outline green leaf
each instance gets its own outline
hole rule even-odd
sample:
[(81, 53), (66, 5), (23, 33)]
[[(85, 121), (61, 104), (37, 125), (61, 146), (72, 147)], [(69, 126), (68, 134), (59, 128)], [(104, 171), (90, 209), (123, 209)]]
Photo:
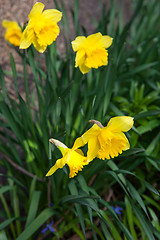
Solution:
[(5, 232), (6, 231), (2, 231), (1, 233), (0, 231), (0, 239), (3, 240), (8, 240), (7, 236)]
[(36, 219), (29, 225), (27, 227), (20, 235), (16, 240), (27, 240), (42, 226), (49, 218), (55, 214), (55, 211), (54, 210), (50, 208), (46, 208), (46, 209), (42, 211)]
[(35, 216), (36, 216), (39, 203), (40, 197), (41, 192), (39, 191), (34, 191), (32, 197), (29, 209), (26, 223), (25, 228), (29, 226), (28, 225), (32, 223), (35, 218)]
[(134, 116), (134, 118), (135, 120), (148, 117), (149, 116), (155, 116), (160, 114), (160, 110), (149, 110), (151, 111), (147, 111), (143, 113), (141, 113), (139, 114)]
[[(7, 227), (8, 225), (16, 219), (14, 216), (13, 218), (5, 220), (5, 221), (0, 224), (0, 231)], [(0, 239), (1, 239), (1, 238), (0, 237)]]
[(153, 232), (150, 222), (146, 220), (144, 216), (137, 206), (134, 204), (132, 204), (132, 207), (142, 227), (145, 233), (149, 240), (155, 240), (154, 235), (153, 237)]
[(11, 186), (7, 185), (9, 186), (4, 186), (0, 188), (0, 194), (2, 194), (8, 191), (13, 190), (13, 186)]
[[(75, 204), (75, 206), (77, 213), (80, 223), (83, 233), (85, 239), (86, 239), (85, 234), (85, 229), (84, 218), (82, 208), (80, 204)], [(68, 185), (70, 191), (72, 195), (78, 195), (78, 191), (76, 185), (75, 186), (75, 182), (73, 179)], [(78, 198), (77, 200), (79, 200)]]
[(127, 182), (127, 186), (128, 184), (130, 194), (132, 197), (132, 198), (136, 200), (144, 211), (148, 218), (149, 218), (147, 211), (147, 210), (143, 201), (141, 197), (138, 192), (134, 187), (128, 180)]

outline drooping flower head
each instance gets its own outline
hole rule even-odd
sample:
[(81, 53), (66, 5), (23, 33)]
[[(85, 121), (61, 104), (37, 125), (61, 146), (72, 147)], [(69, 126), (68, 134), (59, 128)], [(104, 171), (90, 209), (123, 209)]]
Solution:
[(69, 166), (70, 172), (69, 177), (71, 178), (75, 176), (78, 172), (82, 170), (83, 166), (89, 164), (87, 163), (87, 159), (88, 158), (84, 157), (83, 152), (79, 149), (77, 149), (77, 145), (75, 143), (72, 148), (72, 149), (69, 148), (65, 145), (59, 141), (54, 139), (50, 139), (50, 142), (54, 144), (54, 145), (58, 147), (61, 152), (63, 156), (63, 157), (57, 160), (54, 166), (50, 169), (46, 175), (47, 176), (49, 176), (53, 174), (57, 169), (62, 168), (67, 164)]
[(90, 71), (91, 68), (96, 68), (96, 69), (101, 66), (104, 66), (108, 64), (108, 51), (105, 49), (110, 47), (112, 43), (112, 38), (109, 36), (101, 36), (103, 35), (99, 32), (100, 33), (93, 34), (87, 37), (81, 36), (77, 37), (73, 42), (72, 40), (72, 47), (75, 52), (76, 52), (75, 67), (77, 67), (79, 66), (80, 71), (84, 74)]
[(75, 143), (77, 147), (79, 147), (84, 146), (87, 142), (88, 144), (87, 161), (89, 162), (93, 160), (96, 156), (97, 157), (103, 160), (112, 158), (116, 157), (124, 151), (130, 148), (130, 145), (128, 140), (124, 133), (128, 131), (132, 128), (133, 124), (133, 118), (128, 116), (119, 116), (121, 117), (117, 117), (111, 118), (106, 127), (103, 127), (100, 122), (93, 120), (90, 121), (94, 123), (95, 123), (92, 127), (79, 138), (76, 139)]
[(2, 25), (5, 29), (6, 27), (5, 39), (10, 43), (15, 46), (20, 46), (20, 40), (22, 35), (22, 31), (20, 27), (17, 23), (18, 22), (12, 21), (4, 20), (2, 21)]
[(46, 49), (48, 45), (52, 44), (52, 42), (56, 40), (56, 39), (59, 34), (59, 28), (57, 24), (61, 19), (63, 14), (59, 11), (55, 9), (51, 9), (43, 11), (44, 7), (44, 3), (37, 2), (33, 7), (29, 15), (28, 14), (29, 20), (28, 24), (23, 32), (21, 40), (20, 47), (21, 49), (25, 49), (27, 48), (33, 43), (34, 47), (40, 52), (43, 53)]

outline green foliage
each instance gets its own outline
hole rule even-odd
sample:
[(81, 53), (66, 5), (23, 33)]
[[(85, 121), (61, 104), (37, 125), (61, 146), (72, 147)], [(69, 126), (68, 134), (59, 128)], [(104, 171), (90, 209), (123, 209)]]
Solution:
[[(62, 26), (66, 45), (66, 53), (63, 57), (57, 50), (55, 41), (43, 55), (39, 55), (32, 46), (26, 51), (16, 50), (22, 58), (23, 64), (23, 76), (17, 71), (14, 59), (10, 54), (10, 60), (14, 91), (14, 97), (10, 95), (5, 84), (5, 77), (8, 73), (0, 67), (0, 84), (1, 88), (0, 99), (0, 164), (5, 170), (0, 176), (4, 183), (0, 187), (0, 203), (2, 207), (0, 211), (0, 239), (41, 239), (42, 235), (44, 239), (68, 239), (72, 236), (77, 236), (81, 239), (138, 240), (138, 239), (149, 240), (160, 239), (159, 204), (160, 139), (160, 86), (159, 82), (160, 70), (160, 38), (158, 34), (159, 29), (160, 5), (156, 0), (150, 1), (135, 0), (133, 4), (133, 13), (131, 18), (125, 25), (122, 20), (123, 14), (122, 10), (117, 12), (115, 4), (112, 0), (108, 13), (103, 6), (100, 22), (95, 22), (95, 31), (112, 36), (114, 40), (112, 46), (109, 50), (109, 62), (108, 66), (95, 69), (84, 75), (74, 66), (75, 55), (71, 49), (67, 15), (63, 1), (59, 4), (55, 1), (56, 6), (63, 12)], [(69, 179), (67, 166), (57, 171), (51, 178), (45, 178), (45, 174), (60, 156), (59, 151), (49, 142), (49, 138), (53, 137), (65, 143), (68, 147), (72, 147), (74, 140), (82, 134), (89, 127), (88, 120), (95, 119), (106, 125), (109, 118), (118, 115), (128, 115), (134, 117), (134, 126), (127, 136), (132, 148), (115, 159), (102, 161), (95, 158), (75, 179)], [(77, 35), (81, 35), (87, 32), (79, 23), (78, 16), (78, 1), (75, 1), (75, 9), (71, 11)], [(20, 91), (18, 82), (24, 80), (25, 96)], [(114, 206), (120, 206), (123, 210), (119, 216), (114, 210)], [(54, 232), (49, 230), (48, 225), (53, 219)], [(44, 237), (41, 232), (43, 228), (47, 228)]]

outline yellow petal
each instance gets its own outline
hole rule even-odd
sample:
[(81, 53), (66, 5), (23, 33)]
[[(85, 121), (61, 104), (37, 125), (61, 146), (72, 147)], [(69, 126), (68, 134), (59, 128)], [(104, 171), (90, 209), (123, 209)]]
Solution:
[(76, 139), (72, 148), (72, 150), (77, 150), (75, 149), (79, 150), (77, 149), (85, 145), (85, 142), (84, 142), (82, 137), (80, 137)]
[(44, 8), (44, 4), (39, 2), (38, 3), (37, 1), (31, 10), (29, 16), (28, 14), (29, 19), (33, 17), (38, 14), (41, 14)]
[(118, 133), (120, 137), (121, 136), (124, 140), (125, 142), (125, 146), (123, 150), (124, 151), (128, 150), (130, 148), (130, 144), (126, 136), (123, 132), (119, 132), (121, 133)]
[(88, 67), (83, 63), (80, 65), (79, 66), (80, 71), (84, 74), (89, 72), (89, 71), (92, 69)]
[(85, 51), (82, 49), (83, 50), (79, 50), (76, 54), (75, 63), (75, 67), (77, 67), (83, 64), (85, 60)]
[(37, 51), (40, 51), (38, 52), (42, 53), (46, 50), (47, 46), (48, 45), (40, 45), (38, 42), (36, 36), (32, 41), (33, 44)]
[(109, 36), (107, 34), (106, 36), (102, 36), (101, 40), (100, 41), (102, 45), (102, 47), (107, 48), (109, 48), (111, 45), (113, 40), (114, 39)]
[(33, 40), (33, 39), (35, 36), (33, 31), (28, 31), (28, 27), (25, 27), (27, 28), (23, 31), (20, 42), (20, 49), (24, 49), (28, 48), (31, 44)]
[(78, 36), (78, 38), (77, 36), (75, 40), (71, 42), (72, 46), (72, 47), (75, 52), (79, 50), (86, 39), (86, 37), (82, 36)]
[(53, 174), (57, 169), (62, 168), (63, 168), (66, 163), (66, 158), (64, 157), (62, 158), (57, 160), (54, 166), (52, 167), (51, 168), (47, 173), (46, 176), (49, 176)]
[(87, 38), (87, 41), (90, 41), (93, 42), (91, 41), (95, 42), (100, 41), (98, 40), (102, 38), (102, 34), (99, 32), (91, 35), (90, 34)]
[(17, 22), (5, 20), (2, 21), (2, 26), (5, 28), (20, 28), (18, 24), (17, 23)]
[(83, 134), (80, 138), (82, 138), (82, 140), (86, 145), (87, 141), (88, 143), (90, 139), (94, 137), (97, 137), (101, 130), (101, 128), (96, 124), (94, 124), (88, 131)]
[(114, 117), (110, 119), (106, 128), (107, 128), (111, 131), (114, 132), (118, 132), (122, 131), (125, 132), (129, 131), (132, 127), (134, 122), (132, 117), (126, 116), (120, 116), (118, 117)]
[(90, 139), (88, 143), (88, 147), (87, 158), (87, 162), (89, 162), (93, 160), (94, 158), (98, 156), (98, 152), (100, 148), (100, 145), (97, 137), (94, 137)]
[(49, 10), (45, 10), (42, 14), (43, 17), (44, 15), (46, 19), (49, 19), (55, 23), (59, 22), (60, 21), (62, 17), (62, 13), (59, 11), (55, 9), (47, 9)]

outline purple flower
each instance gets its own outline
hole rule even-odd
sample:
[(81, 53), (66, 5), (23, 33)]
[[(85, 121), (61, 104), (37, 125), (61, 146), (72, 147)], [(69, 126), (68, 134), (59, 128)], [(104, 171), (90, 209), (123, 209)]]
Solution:
[(119, 215), (123, 214), (122, 213), (121, 211), (123, 211), (123, 208), (122, 208), (118, 206), (116, 207), (112, 206), (112, 208), (115, 212), (116, 213)]
[(42, 229), (41, 233), (45, 234), (47, 230), (51, 230), (49, 231), (54, 232), (54, 230), (52, 226), (54, 222), (53, 220), (51, 223), (47, 224), (45, 228), (43, 229)]

